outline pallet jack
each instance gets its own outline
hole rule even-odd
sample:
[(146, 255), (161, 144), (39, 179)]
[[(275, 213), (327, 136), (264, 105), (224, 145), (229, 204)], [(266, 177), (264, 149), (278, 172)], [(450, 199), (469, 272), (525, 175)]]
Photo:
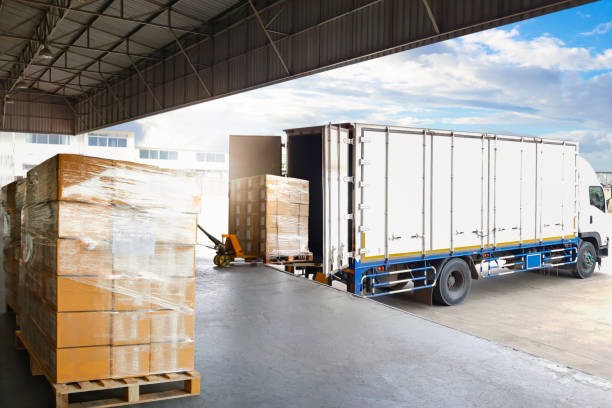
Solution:
[(226, 267), (237, 258), (241, 258), (245, 260), (245, 262), (250, 262), (257, 261), (257, 257), (245, 254), (242, 249), (242, 247), (238, 238), (235, 234), (223, 234), (221, 241), (206, 231), (202, 226), (198, 225), (198, 227), (214, 244), (214, 246), (206, 246), (215, 250), (216, 254), (213, 261), (216, 266), (222, 267)]

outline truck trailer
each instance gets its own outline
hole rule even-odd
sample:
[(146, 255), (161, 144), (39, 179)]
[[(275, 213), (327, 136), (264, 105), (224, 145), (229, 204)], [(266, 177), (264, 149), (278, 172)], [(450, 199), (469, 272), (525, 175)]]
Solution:
[(422, 298), (445, 305), (455, 305), (465, 300), (469, 293), (472, 279), (495, 277), (511, 273), (557, 268), (570, 270), (577, 278), (588, 278), (607, 255), (612, 228), (612, 215), (608, 214), (603, 190), (593, 169), (578, 153), (578, 144), (574, 142), (539, 138), (350, 123), (286, 129), (287, 176), (310, 181), (309, 247), (327, 282), (338, 280), (345, 282), (349, 291), (361, 296), (374, 297), (404, 292), (414, 292)]

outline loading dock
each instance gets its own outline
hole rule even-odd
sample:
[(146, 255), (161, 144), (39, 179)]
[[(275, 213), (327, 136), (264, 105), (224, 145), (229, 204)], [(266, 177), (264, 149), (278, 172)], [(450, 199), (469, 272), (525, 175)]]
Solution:
[[(323, 406), (343, 407), (370, 406), (472, 406), (515, 407), (519, 406), (606, 407), (612, 405), (612, 385), (609, 381), (434, 323), (384, 305), (264, 267), (233, 267), (220, 270), (213, 268), (211, 260), (198, 259), (196, 368), (202, 372), (202, 396), (181, 401), (182, 407), (210, 406), (219, 407), (256, 406), (274, 407)], [(4, 375), (0, 376), (0, 406), (46, 406), (53, 400), (45, 380), (28, 374), (26, 354), (13, 351), (13, 329), (9, 314), (0, 316), (0, 350)], [(151, 408), (174, 406), (172, 401), (148, 404)]]

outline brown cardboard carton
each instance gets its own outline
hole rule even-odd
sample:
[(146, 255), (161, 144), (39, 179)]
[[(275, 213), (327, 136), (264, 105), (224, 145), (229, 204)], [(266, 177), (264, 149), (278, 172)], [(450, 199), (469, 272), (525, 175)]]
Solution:
[(124, 345), (145, 344), (151, 342), (151, 314), (145, 311), (140, 312), (114, 312), (111, 317), (112, 325), (112, 345)]
[(262, 175), (232, 181), (230, 199), (230, 232), (236, 234), (241, 242), (244, 249), (247, 254), (263, 258), (283, 257), (308, 254), (308, 228), (309, 202), (308, 181), (268, 175)]
[(180, 343), (155, 343), (151, 344), (151, 354), (150, 369), (151, 373), (157, 373), (194, 370), (194, 342), (182, 342)]
[[(79, 311), (106, 311), (111, 310), (112, 288), (112, 280), (103, 278), (87, 277), (51, 277), (48, 281), (52, 286), (54, 282), (56, 283), (55, 294), (56, 295), (55, 304), (58, 312)], [(46, 294), (51, 295), (49, 300), (53, 301), (53, 288)]]
[(111, 312), (67, 312), (65, 313), (57, 313), (57, 331), (56, 336), (57, 348), (96, 346), (110, 345)]
[(165, 309), (178, 310), (186, 308), (195, 309), (195, 278), (169, 278), (158, 281), (151, 281), (151, 307), (154, 309)]
[(111, 348), (111, 377), (116, 378), (139, 376), (144, 376), (150, 374), (150, 345), (146, 344), (141, 345), (115, 346)]
[(128, 311), (147, 310), (151, 308), (151, 277), (144, 276), (140, 278), (117, 278), (113, 279), (113, 286), (112, 290), (113, 294), (112, 305), (112, 309), (116, 311)]
[(194, 330), (194, 311), (188, 311), (165, 310), (163, 311), (155, 311), (150, 313), (151, 329), (151, 342), (176, 342), (193, 341), (195, 335)]
[(25, 222), (23, 226), (24, 233), (33, 241), (53, 241), (59, 238), (78, 239), (87, 244), (94, 244), (100, 241), (110, 241), (112, 237), (112, 207), (63, 201), (55, 201), (53, 202), (39, 203), (25, 206), (23, 210), (23, 218)]
[(112, 274), (113, 261), (110, 244), (104, 241), (91, 242), (75, 239), (60, 239), (56, 240), (34, 240), (29, 244), (30, 248), (28, 255), (28, 264), (31, 269), (57, 275), (102, 276), (107, 276)]
[(178, 213), (200, 214), (201, 209), (201, 183), (197, 174), (193, 171), (164, 169), (153, 166), (121, 161), (115, 162), (113, 203), (138, 208), (152, 208), (168, 210)]
[(83, 381), (95, 379), (103, 379), (108, 378), (112, 375), (110, 371), (111, 359), (110, 346), (101, 346), (97, 347), (82, 347), (58, 349), (54, 351), (56, 356), (55, 364), (52, 364), (52, 379), (54, 382), (61, 383)]
[(31, 203), (37, 203), (49, 201), (65, 200), (89, 203), (110, 204), (113, 192), (112, 183), (114, 172), (114, 166), (112, 160), (69, 154), (59, 154), (49, 159), (28, 172), (27, 200)]

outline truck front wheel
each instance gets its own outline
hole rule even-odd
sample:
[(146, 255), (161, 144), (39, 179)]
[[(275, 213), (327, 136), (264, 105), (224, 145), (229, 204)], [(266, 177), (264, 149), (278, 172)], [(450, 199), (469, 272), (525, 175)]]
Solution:
[(439, 273), (438, 281), (433, 291), (433, 297), (436, 303), (447, 306), (457, 305), (465, 300), (469, 293), (471, 286), (471, 275), (469, 267), (463, 259), (457, 258), (453, 258), (443, 263)]
[(573, 274), (576, 278), (583, 279), (590, 277), (594, 272), (597, 261), (597, 252), (593, 244), (587, 241), (582, 241), (579, 246), (578, 250), (577, 261), (575, 266), (573, 270)]

